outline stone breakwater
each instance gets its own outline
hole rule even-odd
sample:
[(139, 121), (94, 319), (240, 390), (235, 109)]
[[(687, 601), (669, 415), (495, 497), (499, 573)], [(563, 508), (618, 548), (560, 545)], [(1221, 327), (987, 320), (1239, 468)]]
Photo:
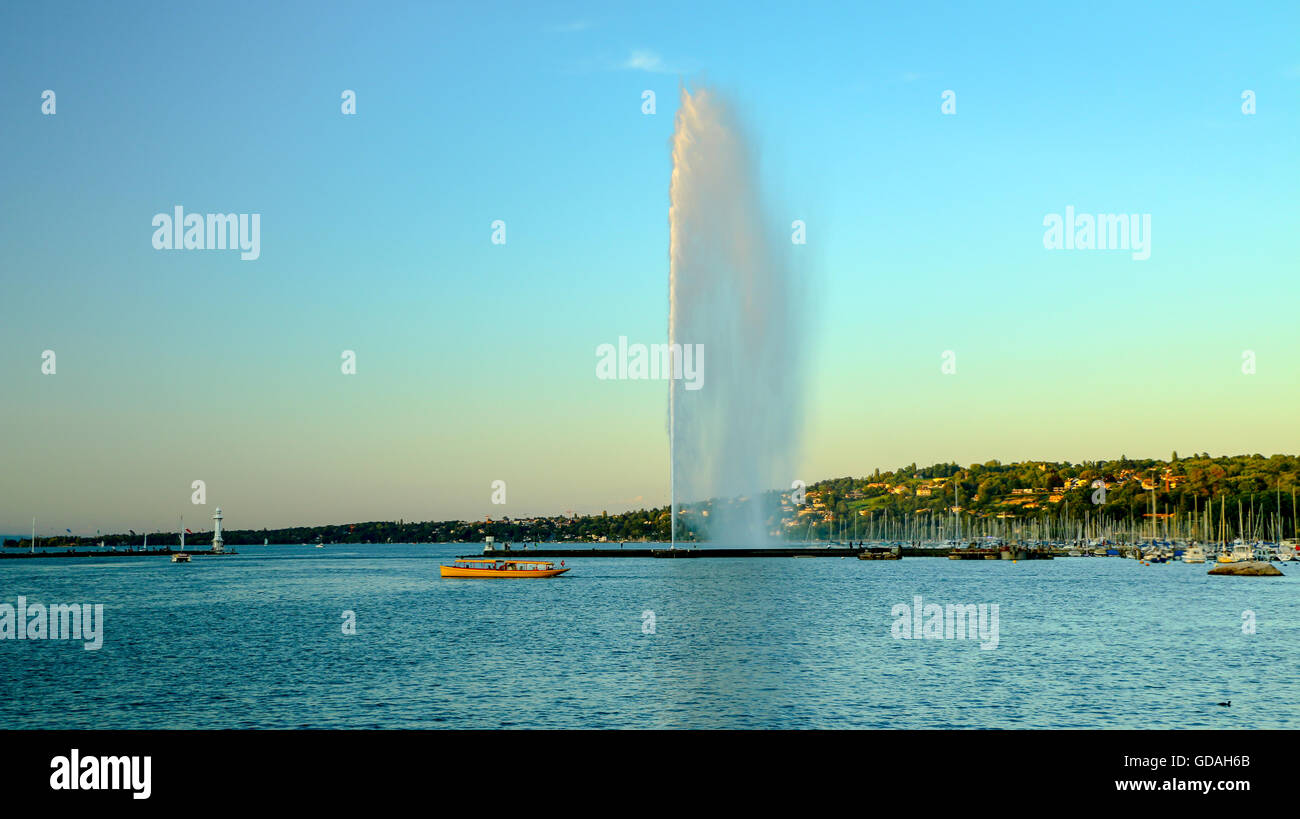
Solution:
[(1220, 564), (1209, 570), (1208, 575), (1257, 576), (1284, 576), (1282, 572), (1276, 567), (1267, 562), (1261, 561), (1251, 561)]

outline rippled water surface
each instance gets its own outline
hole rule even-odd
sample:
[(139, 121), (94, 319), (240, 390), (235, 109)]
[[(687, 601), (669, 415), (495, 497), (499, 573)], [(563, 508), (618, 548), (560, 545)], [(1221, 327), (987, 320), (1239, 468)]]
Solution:
[[(320, 549), (289, 546), (240, 547), (241, 554), (173, 566), (164, 558), (0, 560), (0, 602), (104, 603), (104, 647), (87, 652), (79, 642), (0, 640), (1, 728), (847, 727), (879, 728), (1300, 727), (1300, 565), (1285, 565), (1286, 578), (1207, 577), (1205, 564), (1148, 566), (1112, 557), (1018, 562), (909, 558), (895, 562), (842, 559), (566, 559), (573, 572), (553, 580), (441, 580), (437, 563), (476, 547), (461, 545), (334, 546)], [(999, 604), (999, 643), (992, 651), (971, 640), (895, 640), (891, 608), (917, 595), (926, 602)], [(356, 613), (356, 635), (342, 633), (345, 610)], [(1257, 634), (1243, 634), (1243, 612), (1253, 610)], [(654, 634), (643, 631), (652, 610)]]

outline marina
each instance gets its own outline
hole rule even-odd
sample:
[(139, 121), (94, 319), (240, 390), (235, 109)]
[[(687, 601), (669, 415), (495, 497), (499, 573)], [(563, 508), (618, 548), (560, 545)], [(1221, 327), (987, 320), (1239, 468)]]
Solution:
[(856, 558), (864, 560), (896, 560), (904, 558), (946, 558), (950, 560), (987, 560), (1011, 562), (1068, 558), (1118, 557), (1153, 564), (1177, 561), (1186, 563), (1263, 561), (1268, 562), (1287, 562), (1294, 558), (1294, 549), (1283, 545), (1262, 543), (1252, 547), (1240, 544), (1227, 548), (1206, 549), (1201, 543), (1147, 542), (1132, 544), (1111, 544), (1106, 548), (1086, 548), (1078, 544), (1056, 543), (990, 545), (977, 543), (955, 547), (950, 541), (939, 543), (873, 543), (754, 547), (725, 547), (706, 545), (657, 546), (650, 544), (612, 548), (603, 546), (581, 547), (550, 544), (486, 544), (480, 556), (526, 556), (532, 558), (643, 558), (666, 559), (809, 558)]
[(47, 550), (35, 552), (0, 553), (0, 559), (82, 558), (165, 557), (180, 555), (197, 556), (229, 556), (239, 554), (235, 549), (216, 551), (209, 549), (193, 549), (182, 551), (166, 547), (150, 549), (114, 549), (110, 548), (85, 550), (70, 549), (62, 550)]
[(234, 549), (226, 549), (222, 531), (223, 511), (218, 507), (212, 517), (214, 524), (211, 548), (207, 549), (186, 549), (185, 538), (187, 531), (183, 525), (183, 517), (179, 530), (179, 548), (163, 547), (148, 548), (147, 533), (141, 546), (105, 547), (102, 540), (97, 548), (53, 547), (48, 546), (37, 551), (39, 541), (36, 532), (36, 522), (34, 518), (32, 537), (27, 550), (12, 549), (0, 551), (0, 559), (80, 558), (131, 557), (171, 557), (172, 563), (189, 562), (192, 556), (217, 556), (238, 554)]

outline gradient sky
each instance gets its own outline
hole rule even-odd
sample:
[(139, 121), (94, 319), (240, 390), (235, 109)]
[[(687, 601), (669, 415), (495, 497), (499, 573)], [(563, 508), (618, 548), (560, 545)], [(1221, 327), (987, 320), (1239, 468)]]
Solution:
[[(203, 526), (219, 504), (230, 528), (619, 510), (667, 502), (666, 383), (596, 380), (594, 348), (621, 336), (654, 343), (666, 337), (669, 146), (680, 83), (707, 82), (731, 97), (758, 148), (767, 207), (777, 222), (807, 221), (807, 404), (801, 478), (810, 481), (914, 463), (1300, 451), (1298, 196), (1300, 181), (1300, 5), (1280, 2), (1215, 10), (1184, 4), (828, 4), (809, 9), (749, 3), (555, 4), (82, 4), (6, 3), (0, 10), (0, 310), (0, 531), (25, 532), (36, 514), (43, 533)], [(235, 252), (155, 252), (151, 217), (180, 204), (189, 211), (261, 213), (261, 259), (245, 262)], [(1152, 258), (1138, 262), (1125, 252), (1044, 251), (1042, 219), (1070, 205), (1080, 212), (1151, 213)], [(190, 505), (192, 480), (207, 481), (208, 506)], [(357, 91), (357, 116), (340, 115), (342, 90)], [(342, 350), (357, 351), (358, 375), (340, 374)], [(507, 480), (508, 504), (490, 504), (492, 480)], [(40, 114), (42, 90), (57, 92), (57, 115)], [(507, 221), (507, 245), (490, 243), (492, 220)], [(944, 89), (957, 92), (957, 115), (939, 113)], [(57, 375), (41, 374), (42, 350), (57, 352)], [(942, 351), (956, 352), (957, 374), (940, 374)], [(657, 114), (641, 114), (644, 89), (657, 92)], [(1256, 92), (1257, 114), (1242, 115), (1242, 90)], [(1256, 352), (1257, 374), (1241, 373), (1242, 351)]]

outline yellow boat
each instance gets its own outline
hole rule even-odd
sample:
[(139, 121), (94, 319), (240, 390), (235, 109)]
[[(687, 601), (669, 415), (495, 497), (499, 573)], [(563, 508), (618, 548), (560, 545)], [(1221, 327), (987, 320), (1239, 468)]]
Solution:
[(464, 578), (487, 577), (520, 579), (525, 578), (552, 577), (560, 575), (568, 571), (561, 560), (561, 568), (555, 568), (555, 564), (550, 562), (494, 558), (456, 558), (453, 565), (440, 565), (440, 573), (442, 578)]
[(1252, 548), (1248, 545), (1239, 539), (1234, 542), (1231, 553), (1221, 552), (1217, 558), (1217, 563), (1226, 563), (1251, 562), (1254, 557)]

